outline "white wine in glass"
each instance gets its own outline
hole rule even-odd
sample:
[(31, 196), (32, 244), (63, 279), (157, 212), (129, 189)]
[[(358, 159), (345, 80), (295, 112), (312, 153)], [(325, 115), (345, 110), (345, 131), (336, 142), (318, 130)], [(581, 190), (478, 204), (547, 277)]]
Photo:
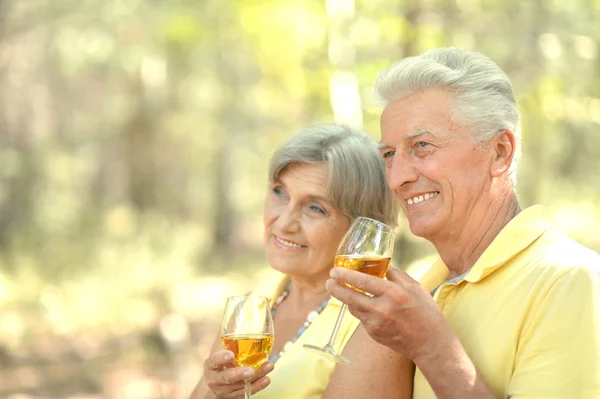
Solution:
[[(392, 227), (376, 220), (364, 217), (358, 217), (354, 222), (342, 240), (338, 248), (334, 262), (334, 267), (343, 267), (354, 270), (380, 278), (384, 278), (389, 267), (393, 251), (395, 234)], [(305, 344), (304, 348), (314, 353), (341, 364), (350, 364), (349, 360), (337, 352), (334, 345), (347, 305), (343, 303), (328, 343), (323, 347)], [(344, 284), (350, 288), (363, 293), (369, 294), (350, 285)]]
[[(224, 348), (234, 353), (233, 364), (238, 367), (249, 366), (256, 370), (267, 361), (270, 354), (274, 338), (274, 329), (268, 298), (260, 296), (246, 296), (244, 297), (232, 297), (228, 298), (222, 322), (221, 337), (222, 344)], [(248, 378), (244, 383), (245, 399), (251, 399), (251, 382)]]

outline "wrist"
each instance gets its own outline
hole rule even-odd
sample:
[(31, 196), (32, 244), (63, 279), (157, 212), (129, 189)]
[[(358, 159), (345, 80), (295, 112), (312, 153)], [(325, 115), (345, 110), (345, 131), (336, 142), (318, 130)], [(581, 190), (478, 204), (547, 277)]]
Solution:
[[(464, 350), (458, 338), (450, 327), (449, 325), (445, 329), (443, 325), (438, 325), (437, 331), (430, 331), (427, 335), (427, 339), (415, 351), (411, 357), (411, 359), (417, 367), (422, 368), (430, 364), (438, 364), (443, 361), (453, 353), (459, 353)], [(446, 321), (442, 319), (441, 323), (446, 323)]]
[(459, 339), (452, 333), (431, 341), (417, 352), (412, 360), (418, 368), (422, 371), (424, 375), (431, 374), (441, 374), (450, 372), (454, 373), (458, 372), (462, 374), (459, 370), (463, 368), (471, 369), (473, 365)]
[(422, 370), (427, 369), (429, 365), (439, 364), (448, 354), (451, 349), (450, 345), (445, 345), (439, 341), (435, 341), (425, 345), (417, 351), (416, 351), (411, 360), (415, 363), (414, 364)]
[(421, 352), (414, 360), (415, 365), (419, 368), (438, 398), (450, 399), (479, 398), (498, 398), (491, 388), (479, 374), (475, 366), (457, 337), (452, 335)]

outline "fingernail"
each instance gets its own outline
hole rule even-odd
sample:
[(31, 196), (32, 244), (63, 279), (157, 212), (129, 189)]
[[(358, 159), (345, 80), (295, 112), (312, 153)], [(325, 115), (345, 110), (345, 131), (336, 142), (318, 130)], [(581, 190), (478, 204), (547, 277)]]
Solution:
[(270, 371), (274, 369), (274, 364), (272, 363), (267, 363), (269, 364), (265, 365), (265, 371)]
[(228, 353), (224, 355), (224, 360), (226, 361), (230, 361), (234, 359), (234, 355), (230, 353)]
[(243, 374), (244, 378), (249, 378), (254, 376), (254, 371), (251, 369), (247, 369)]
[(332, 280), (330, 279), (328, 279), (325, 284), (325, 287), (328, 291), (332, 283)]
[(330, 277), (335, 278), (337, 276), (338, 272), (336, 267), (335, 267), (330, 270)]

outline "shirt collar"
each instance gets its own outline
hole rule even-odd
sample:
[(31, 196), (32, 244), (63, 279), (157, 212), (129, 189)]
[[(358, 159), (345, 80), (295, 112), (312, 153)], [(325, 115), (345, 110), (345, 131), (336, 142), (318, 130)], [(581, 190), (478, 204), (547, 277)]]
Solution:
[[(526, 248), (551, 227), (544, 218), (545, 207), (536, 205), (522, 211), (509, 222), (500, 232), (466, 275), (463, 279), (472, 283), (477, 282), (489, 275)], [(430, 268), (420, 281), (423, 286), (430, 292), (447, 279), (449, 274), (449, 270), (442, 260), (438, 259)]]
[(541, 236), (543, 232), (551, 228), (544, 217), (544, 207), (540, 205), (536, 205), (523, 210), (504, 227), (477, 261), (469, 273), (466, 275), (465, 280), (471, 282), (477, 282), (484, 278), (500, 267), (530, 245)]

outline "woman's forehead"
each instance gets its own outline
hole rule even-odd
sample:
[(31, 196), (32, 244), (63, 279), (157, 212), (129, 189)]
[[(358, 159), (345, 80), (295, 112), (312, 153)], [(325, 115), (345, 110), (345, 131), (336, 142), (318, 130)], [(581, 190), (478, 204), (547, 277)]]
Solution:
[(323, 163), (296, 163), (290, 165), (284, 169), (277, 179), (280, 182), (285, 185), (289, 185), (299, 190), (306, 191), (315, 191), (319, 193), (319, 195), (326, 196), (329, 183), (329, 169), (327, 164)]

